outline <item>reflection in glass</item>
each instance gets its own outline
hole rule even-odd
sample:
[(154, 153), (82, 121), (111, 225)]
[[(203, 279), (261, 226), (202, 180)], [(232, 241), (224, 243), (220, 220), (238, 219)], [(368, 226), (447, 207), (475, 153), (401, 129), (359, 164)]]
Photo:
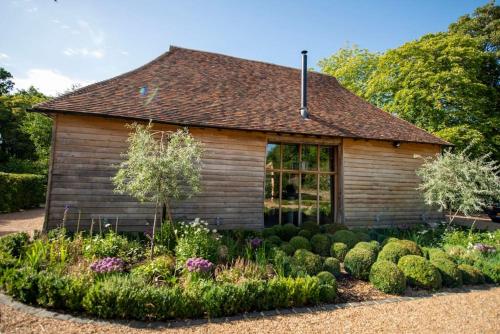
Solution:
[(279, 172), (266, 172), (265, 189), (264, 212), (264, 220), (265, 226), (270, 226), (274, 225), (279, 224)]
[(319, 193), (320, 219), (320, 224), (324, 224), (333, 223), (332, 201), (333, 197), (334, 181), (334, 175), (320, 175)]
[(266, 168), (269, 169), (280, 169), (280, 144), (270, 143), (268, 145), (267, 143), (266, 156)]
[(282, 145), (283, 153), (283, 168), (286, 169), (293, 170), (297, 170), (299, 167), (299, 145), (297, 144), (284, 144)]
[(318, 169), (317, 164), (317, 149), (318, 151), (317, 145), (302, 145), (301, 167), (302, 170), (316, 170)]
[(298, 194), (299, 188), (299, 174), (283, 173), (283, 178), (282, 201), (281, 205), (282, 215), (282, 224), (292, 223), (293, 224), (298, 225), (298, 210), (299, 198)]
[(315, 174), (301, 174), (301, 201), (302, 223), (310, 221), (316, 223), (317, 221), (317, 180), (318, 176)]
[(320, 171), (327, 172), (334, 171), (335, 167), (334, 160), (334, 148), (330, 146), (320, 146)]

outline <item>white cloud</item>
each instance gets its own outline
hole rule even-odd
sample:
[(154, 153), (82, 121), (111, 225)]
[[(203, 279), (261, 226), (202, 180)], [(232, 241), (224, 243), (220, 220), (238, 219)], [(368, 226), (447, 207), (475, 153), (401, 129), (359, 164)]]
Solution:
[(120, 53), (125, 56), (129, 55), (129, 52), (125, 51), (121, 51)]
[(25, 77), (14, 78), (15, 88), (20, 89), (27, 89), (31, 86), (33, 86), (45, 94), (51, 96), (55, 96), (66, 91), (75, 85), (85, 86), (92, 83), (91, 81), (81, 80), (69, 77), (62, 74), (57, 71), (49, 69), (29, 69)]
[(92, 50), (85, 48), (76, 48), (78, 49), (72, 48), (65, 48), (67, 49), (63, 50), (63, 54), (67, 55), (68, 56), (73, 56), (92, 57), (98, 59), (100, 59), (104, 57), (104, 51), (99, 49)]
[(0, 52), (0, 60), (5, 60), (10, 58), (7, 54), (3, 53)]

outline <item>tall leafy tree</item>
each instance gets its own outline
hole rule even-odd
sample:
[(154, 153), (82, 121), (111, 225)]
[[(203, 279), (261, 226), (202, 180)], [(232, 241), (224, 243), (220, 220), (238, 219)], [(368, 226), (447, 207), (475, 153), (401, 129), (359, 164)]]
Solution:
[(0, 67), (0, 96), (6, 94), (11, 91), (14, 85), (12, 78), (13, 78), (11, 73), (4, 69), (5, 68)]
[(359, 96), (364, 97), (367, 90), (367, 84), (371, 76), (377, 68), (378, 59), (380, 55), (358, 47), (357, 45), (345, 48), (342, 48), (337, 52), (329, 57), (322, 59), (318, 64), (322, 72), (333, 76), (337, 78), (343, 86), (350, 90)]

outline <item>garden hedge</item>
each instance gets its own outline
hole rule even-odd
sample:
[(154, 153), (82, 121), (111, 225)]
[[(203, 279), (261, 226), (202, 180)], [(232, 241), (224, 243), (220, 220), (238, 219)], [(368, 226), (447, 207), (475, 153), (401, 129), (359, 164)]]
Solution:
[(383, 260), (379, 260), (374, 263), (371, 268), (369, 278), (370, 282), (378, 289), (383, 292), (387, 293), (396, 294), (401, 294), (405, 291), (406, 287), (406, 279), (402, 271), (398, 268), (396, 264), (390, 261)]
[(442, 287), (442, 278), (439, 270), (426, 259), (424, 257), (413, 255), (407, 255), (400, 258), (398, 263), (398, 267), (404, 274), (407, 280), (407, 283), (413, 286), (425, 289), (436, 290)]
[(46, 183), (46, 177), (42, 175), (28, 174), (17, 174), (0, 172), (0, 212), (13, 212), (22, 209), (26, 209), (36, 207), (45, 201)]

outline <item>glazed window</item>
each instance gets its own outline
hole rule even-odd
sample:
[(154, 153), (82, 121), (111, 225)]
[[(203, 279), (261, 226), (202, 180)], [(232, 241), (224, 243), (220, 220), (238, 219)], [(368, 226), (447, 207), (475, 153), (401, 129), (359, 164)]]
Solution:
[(336, 157), (337, 147), (311, 144), (268, 143), (266, 153), (266, 173), (264, 202), (265, 226), (290, 223), (300, 225), (305, 222), (314, 222), (318, 224), (332, 223), (335, 217), (337, 176), (336, 171)]

